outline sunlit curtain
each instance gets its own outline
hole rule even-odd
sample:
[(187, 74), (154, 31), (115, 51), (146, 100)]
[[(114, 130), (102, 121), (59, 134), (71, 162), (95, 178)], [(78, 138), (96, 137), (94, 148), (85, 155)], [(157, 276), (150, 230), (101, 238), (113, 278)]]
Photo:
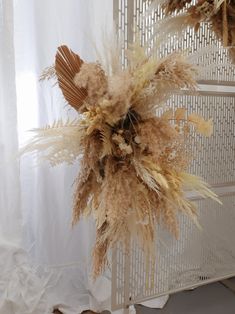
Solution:
[(20, 212), (18, 207), (20, 199), (19, 196), (19, 168), (15, 158), (17, 154), (18, 147), (17, 128), (16, 94), (15, 83), (15, 67), (13, 37), (13, 6), (12, 1), (2, 0), (0, 2), (0, 52), (1, 56), (0, 61), (0, 174), (0, 219), (1, 223), (0, 225), (1, 239), (6, 238), (10, 240), (19, 240), (20, 235), (19, 230)]
[(86, 60), (95, 60), (95, 44), (99, 47), (102, 36), (102, 30), (112, 28), (112, 1), (108, 0), (0, 0), (0, 236), (0, 314), (52, 313), (54, 308), (58, 308), (65, 314), (79, 313), (87, 309), (98, 311), (109, 308), (111, 287), (109, 270), (94, 283), (91, 277), (91, 253), (94, 237), (94, 221), (83, 221), (72, 230), (71, 225), (71, 217), (73, 182), (78, 172), (79, 164), (70, 166), (62, 165), (51, 169), (47, 163), (39, 163), (36, 155), (17, 158), (18, 147), (23, 145), (31, 135), (27, 130), (37, 127), (41, 127), (59, 118), (73, 117), (77, 114), (66, 105), (60, 92), (53, 82), (39, 82), (38, 78), (44, 68), (53, 64), (56, 48), (62, 44), (66, 44)]

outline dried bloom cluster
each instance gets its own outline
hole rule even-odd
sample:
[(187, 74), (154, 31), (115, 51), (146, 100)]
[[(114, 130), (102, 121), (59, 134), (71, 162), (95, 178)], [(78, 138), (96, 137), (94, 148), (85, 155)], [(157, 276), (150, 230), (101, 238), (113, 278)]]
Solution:
[(179, 230), (177, 219), (178, 213), (185, 213), (197, 223), (196, 207), (185, 196), (185, 190), (193, 190), (203, 197), (208, 197), (217, 200), (216, 196), (200, 178), (186, 172), (190, 158), (190, 152), (187, 145), (192, 129), (206, 136), (210, 136), (212, 132), (212, 120), (206, 121), (196, 113), (188, 114), (184, 108), (165, 110), (164, 105), (173, 92), (183, 88), (194, 90), (196, 86), (194, 78), (196, 71), (194, 67), (188, 63), (181, 54), (174, 53), (160, 60), (147, 56), (144, 49), (137, 44), (128, 52), (129, 60), (128, 67), (124, 70), (116, 66), (114, 72), (108, 74), (99, 63), (87, 63), (65, 46), (58, 47), (55, 63), (55, 71), (59, 85), (68, 103), (78, 111), (77, 120), (64, 122), (60, 121), (43, 129), (35, 130), (36, 135), (29, 145), (25, 147), (24, 152), (39, 150), (54, 165), (64, 161), (70, 163), (81, 157), (81, 162), (74, 195), (73, 224), (77, 223), (82, 216), (93, 215), (96, 222), (96, 241), (93, 254), (94, 262), (94, 277), (98, 276), (105, 268), (107, 261), (107, 251), (118, 241), (122, 241), (128, 246), (129, 237), (136, 237), (147, 253), (154, 253), (153, 246), (156, 235), (156, 224), (162, 223), (177, 237)]
[(213, 31), (216, 35), (218, 39), (222, 41), (224, 47), (229, 47), (229, 51), (231, 58), (232, 62), (235, 62), (235, 47), (234, 49), (235, 41), (235, 0), (197, 0), (196, 3), (191, 0), (153, 0), (156, 4), (160, 3), (165, 12), (169, 16), (174, 15), (175, 12), (182, 14), (172, 17), (175, 21), (175, 26), (180, 28), (188, 26), (194, 27), (197, 31), (202, 22), (209, 22)]

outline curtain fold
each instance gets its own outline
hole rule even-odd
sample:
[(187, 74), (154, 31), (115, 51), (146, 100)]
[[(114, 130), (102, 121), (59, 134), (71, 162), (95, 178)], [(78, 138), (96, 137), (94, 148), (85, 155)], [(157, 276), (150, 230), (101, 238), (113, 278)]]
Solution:
[(18, 148), (16, 102), (15, 75), (15, 69), (14, 46), (13, 42), (14, 36), (13, 1), (9, 0), (0, 0), (0, 51), (1, 55), (0, 62), (0, 179), (0, 229), (1, 239), (7, 239), (15, 242), (19, 242), (21, 237), (20, 224), (21, 220), (21, 216), (19, 208), (20, 199), (19, 172), (19, 168), (18, 163), (15, 159), (17, 155)]
[(40, 0), (0, 0), (0, 200), (0, 313), (9, 314), (51, 314), (54, 308), (58, 308), (65, 314), (76, 314), (88, 309), (99, 311), (110, 308), (111, 281), (109, 271), (94, 283), (91, 277), (91, 254), (95, 233), (93, 219), (81, 221), (73, 230), (71, 226), (71, 218), (73, 183), (79, 169), (79, 163), (70, 167), (63, 165), (53, 168), (46, 163), (38, 163), (37, 156), (26, 156), (20, 159), (20, 167), (17, 155), (19, 143), (21, 147), (31, 135), (28, 130), (37, 127), (41, 127), (59, 118), (75, 117), (76, 113), (65, 104), (63, 97), (57, 86), (53, 86), (53, 82), (40, 83), (38, 79), (43, 69), (53, 64), (57, 47), (62, 44), (66, 44), (81, 56), (85, 60), (96, 61), (94, 45), (100, 42), (104, 28), (112, 28), (112, 1), (106, 0)]

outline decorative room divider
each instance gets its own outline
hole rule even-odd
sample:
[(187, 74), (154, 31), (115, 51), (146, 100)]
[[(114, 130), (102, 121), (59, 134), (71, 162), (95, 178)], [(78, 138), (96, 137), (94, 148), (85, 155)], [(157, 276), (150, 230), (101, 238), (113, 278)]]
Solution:
[[(131, 238), (131, 251), (126, 253), (120, 243), (112, 252), (112, 310), (123, 308), (127, 310), (130, 305), (163, 295), (172, 293), (231, 277), (235, 275), (235, 247), (233, 243), (235, 236), (235, 108), (235, 68), (230, 62), (226, 51), (215, 38), (208, 25), (203, 24), (197, 34), (191, 29), (186, 29), (182, 39), (161, 47), (160, 52), (162, 56), (177, 48), (187, 50), (189, 57), (204, 65), (200, 70), (199, 84), (200, 88), (196, 94), (191, 94), (187, 92), (175, 94), (169, 104), (174, 107), (187, 107), (191, 111), (202, 113), (205, 118), (214, 118), (214, 134), (210, 140), (197, 136), (193, 139), (200, 144), (195, 150), (196, 159), (191, 168), (192, 172), (203, 177), (211, 184), (223, 203), (223, 206), (209, 200), (197, 198), (192, 195), (188, 197), (194, 198), (198, 206), (200, 222), (203, 230), (198, 230), (188, 218), (184, 216), (178, 218), (181, 227), (180, 238), (176, 240), (164, 230), (159, 228), (159, 237), (156, 244), (157, 250), (156, 260), (147, 263), (142, 251)], [(154, 24), (163, 18), (163, 14), (160, 8), (152, 9), (152, 13), (143, 17), (149, 7), (151, 0), (113, 0), (114, 17), (119, 35), (122, 41), (122, 61), (124, 67), (126, 63), (125, 49), (132, 42), (137, 32), (141, 37), (141, 41), (151, 49), (154, 39), (153, 32)]]

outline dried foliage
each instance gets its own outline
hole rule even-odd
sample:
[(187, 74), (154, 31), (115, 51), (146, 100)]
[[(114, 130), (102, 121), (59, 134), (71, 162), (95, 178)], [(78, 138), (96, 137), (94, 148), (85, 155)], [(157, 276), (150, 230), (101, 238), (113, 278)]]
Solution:
[[(235, 60), (235, 0), (197, 0), (196, 3), (191, 0), (152, 0), (156, 4), (160, 4), (164, 10), (167, 16), (172, 16), (172, 22), (168, 21), (169, 25), (171, 25), (177, 29), (182, 30), (182, 28), (189, 26), (194, 27), (197, 31), (201, 23), (205, 22), (209, 22), (212, 30), (213, 30), (217, 37), (222, 43), (224, 47), (229, 47), (229, 51), (233, 64)], [(180, 13), (180, 15), (175, 15), (175, 13)]]
[(23, 152), (41, 150), (53, 165), (62, 162), (73, 162), (78, 156), (82, 158), (74, 195), (73, 224), (77, 223), (82, 216), (93, 215), (96, 221), (96, 242), (93, 253), (94, 261), (94, 277), (98, 276), (106, 267), (108, 250), (118, 241), (123, 241), (128, 249), (128, 237), (137, 238), (148, 256), (154, 253), (153, 246), (156, 235), (156, 224), (163, 223), (177, 238), (179, 231), (177, 219), (180, 212), (187, 214), (197, 224), (197, 216), (195, 206), (185, 197), (185, 190), (193, 190), (204, 197), (209, 197), (218, 201), (216, 196), (201, 179), (186, 172), (191, 156), (188, 144), (191, 131), (195, 130), (203, 135), (210, 136), (212, 131), (212, 120), (206, 121), (196, 113), (188, 115), (185, 108), (166, 110), (164, 106), (168, 98), (174, 91), (184, 88), (194, 90), (196, 86), (194, 78), (196, 71), (194, 67), (187, 62), (181, 54), (172, 54), (161, 60), (145, 55), (145, 49), (136, 44), (128, 51), (129, 65), (126, 69), (107, 74), (99, 63), (82, 63), (81, 59), (64, 46), (58, 49), (56, 71), (60, 87), (69, 103), (79, 111), (79, 118), (75, 121), (64, 123), (60, 121), (51, 127), (35, 131), (36, 135)]
[(68, 47), (63, 45), (59, 47), (56, 55), (55, 62), (55, 73), (58, 79), (58, 82), (61, 89), (65, 98), (72, 107), (79, 111), (83, 111), (81, 107), (87, 95), (87, 91), (85, 88), (76, 86), (73, 81), (75, 76), (80, 70), (83, 63), (82, 59), (77, 55), (71, 51)]

